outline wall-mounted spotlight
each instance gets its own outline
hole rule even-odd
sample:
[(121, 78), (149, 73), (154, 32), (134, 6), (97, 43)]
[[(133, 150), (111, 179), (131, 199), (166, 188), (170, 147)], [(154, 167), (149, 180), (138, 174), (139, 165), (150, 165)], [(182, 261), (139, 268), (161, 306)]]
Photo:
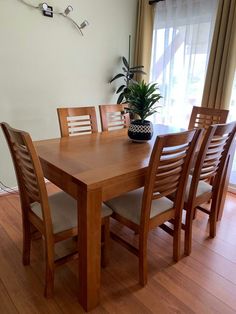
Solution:
[(86, 20), (85, 20), (79, 25), (80, 29), (83, 29), (89, 25), (89, 22)]
[(69, 13), (73, 11), (73, 7), (70, 5), (65, 9), (64, 14), (66, 15), (71, 14)]
[(48, 9), (48, 5), (46, 3), (43, 3), (39, 4), (38, 8), (43, 11), (46, 11)]

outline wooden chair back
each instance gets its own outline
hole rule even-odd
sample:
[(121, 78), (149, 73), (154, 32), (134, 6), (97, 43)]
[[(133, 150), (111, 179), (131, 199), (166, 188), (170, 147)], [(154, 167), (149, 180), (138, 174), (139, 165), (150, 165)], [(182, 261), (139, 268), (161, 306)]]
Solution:
[(179, 133), (163, 135), (157, 137), (150, 159), (148, 173), (145, 182), (142, 209), (141, 224), (145, 224), (149, 220), (151, 204), (153, 200), (161, 198), (164, 196), (175, 195), (174, 202), (174, 209), (176, 212), (174, 216), (181, 217), (184, 199), (186, 184), (190, 169), (192, 158), (193, 160), (194, 153), (202, 131), (201, 129), (197, 129)]
[(111, 105), (100, 105), (99, 107), (101, 119), (102, 129), (102, 131), (109, 131), (128, 127), (130, 123), (130, 120), (129, 113), (125, 113), (125, 107), (128, 105), (122, 104), (113, 104)]
[(188, 128), (189, 129), (198, 128), (202, 128), (206, 129), (211, 125), (218, 124), (222, 124), (226, 123), (229, 111), (230, 110), (218, 109), (202, 107), (194, 106), (193, 107)]
[(192, 177), (191, 185), (188, 200), (189, 198), (189, 202), (194, 202), (194, 198), (195, 198), (199, 181), (209, 181), (213, 179), (212, 184), (214, 190), (218, 190), (220, 187), (222, 179), (222, 176), (224, 172), (228, 155), (236, 132), (236, 122), (231, 122), (233, 123), (213, 125), (210, 125), (206, 132), (197, 158)]
[(7, 123), (0, 123), (7, 141), (12, 158), (16, 174), (20, 195), (23, 218), (23, 222), (24, 224), (24, 219), (28, 219), (30, 208), (30, 204), (34, 202), (38, 202), (41, 204), (44, 227), (40, 226), (40, 230), (44, 229), (44, 234), (53, 234), (52, 223), (47, 194), (43, 173), (40, 162), (30, 136), (29, 134), (23, 131), (11, 128)]
[(96, 112), (95, 107), (74, 107), (70, 108), (57, 108), (58, 117), (59, 121), (61, 136), (61, 137), (65, 137), (77, 135), (81, 135), (86, 134), (95, 133), (98, 131), (97, 127), (97, 123)]

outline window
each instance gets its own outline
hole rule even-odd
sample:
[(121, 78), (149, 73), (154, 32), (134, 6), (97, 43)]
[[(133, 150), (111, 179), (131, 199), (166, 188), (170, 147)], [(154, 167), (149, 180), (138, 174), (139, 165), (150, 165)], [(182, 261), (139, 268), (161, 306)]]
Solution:
[(162, 107), (153, 119), (155, 123), (169, 124), (174, 126), (187, 128), (191, 111), (193, 105), (201, 105), (202, 96), (213, 31), (218, 1), (214, 0), (181, 0), (177, 1), (169, 0), (157, 3), (155, 7), (155, 15), (153, 37), (152, 57), (150, 81), (158, 83), (163, 98), (161, 102)]

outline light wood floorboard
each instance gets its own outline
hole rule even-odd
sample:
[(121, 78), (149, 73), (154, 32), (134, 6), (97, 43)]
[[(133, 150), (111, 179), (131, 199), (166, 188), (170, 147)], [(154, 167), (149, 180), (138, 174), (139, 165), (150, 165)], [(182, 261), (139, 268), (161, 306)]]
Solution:
[[(148, 313), (236, 313), (236, 195), (228, 194), (222, 222), (218, 223), (216, 239), (208, 239), (208, 217), (203, 213), (198, 213), (194, 223), (193, 237), (194, 237), (192, 254), (188, 257), (183, 257), (176, 265), (172, 261), (172, 238), (161, 229), (154, 230), (150, 233), (148, 249), (148, 284), (144, 289), (138, 285), (138, 261), (136, 257), (115, 242), (111, 241), (110, 258), (110, 263), (106, 269), (102, 269), (101, 280), (101, 301), (100, 306), (91, 312), (96, 314), (107, 313), (143, 314)], [(77, 262), (73, 261), (57, 269), (55, 277), (55, 295), (53, 299), (48, 300), (43, 297), (44, 283), (44, 268), (43, 243), (42, 239), (33, 240), (31, 255), (31, 265), (26, 267), (22, 265), (22, 233), (19, 195), (0, 196), (0, 313), (12, 314), (19, 313), (25, 314), (32, 313), (63, 313), (67, 314), (84, 313), (77, 299)], [(127, 238), (133, 243), (137, 243), (138, 235), (112, 221), (110, 226), (114, 231)], [(65, 241), (64, 246), (58, 246), (58, 254), (63, 253), (72, 246), (76, 245), (76, 241)], [(48, 184), (49, 194), (58, 190), (52, 185)]]

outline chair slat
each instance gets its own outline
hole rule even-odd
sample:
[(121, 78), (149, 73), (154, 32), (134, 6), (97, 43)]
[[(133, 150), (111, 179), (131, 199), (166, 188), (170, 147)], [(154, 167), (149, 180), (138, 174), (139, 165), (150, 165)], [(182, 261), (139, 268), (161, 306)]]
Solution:
[(162, 156), (162, 158), (160, 162), (160, 167), (163, 167), (170, 164), (170, 163), (173, 164), (178, 162), (179, 161), (184, 160), (182, 159), (186, 157), (186, 155), (184, 152), (183, 154), (179, 155), (181, 154), (173, 154), (175, 155), (171, 157), (167, 156)]
[(176, 167), (181, 166), (183, 164), (183, 160), (181, 159), (178, 160), (169, 164), (161, 165), (158, 170), (158, 174), (164, 173), (168, 171), (171, 171), (172, 169), (176, 169)]

